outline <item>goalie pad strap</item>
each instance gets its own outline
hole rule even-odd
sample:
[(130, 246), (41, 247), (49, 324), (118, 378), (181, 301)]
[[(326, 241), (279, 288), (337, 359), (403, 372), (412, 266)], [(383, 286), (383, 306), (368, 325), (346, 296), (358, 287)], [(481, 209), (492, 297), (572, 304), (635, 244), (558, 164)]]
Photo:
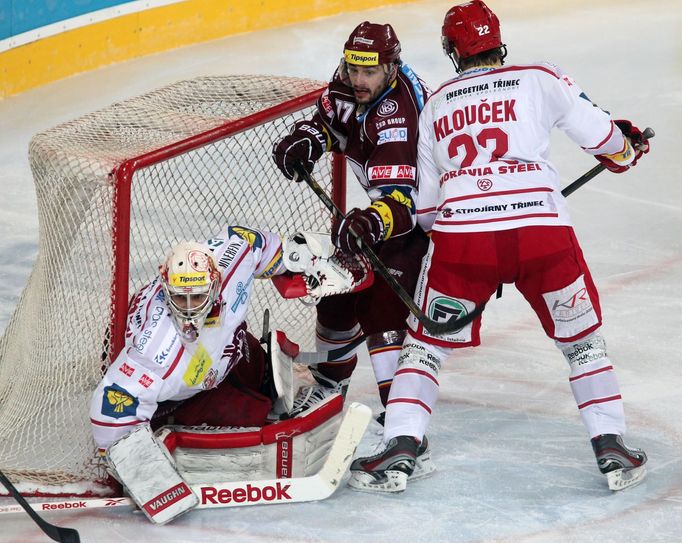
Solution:
[(258, 480), (287, 477), (306, 477), (317, 473), (327, 457), (330, 448), (336, 437), (342, 417), (343, 400), (339, 394), (334, 394), (296, 417), (260, 428), (188, 427), (164, 427), (157, 432), (161, 436), (165, 434), (164, 442), (172, 449), (178, 470), (188, 483), (212, 483), (245, 479)]
[(196, 449), (221, 449), (238, 448), (264, 444), (272, 444), (285, 435), (290, 437), (308, 432), (342, 411), (343, 407), (343, 399), (342, 395), (335, 395), (329, 402), (322, 404), (320, 408), (307, 412), (302, 416), (274, 423), (259, 429), (244, 429), (240, 431), (222, 431), (218, 428), (165, 427), (172, 430), (163, 437), (163, 443), (171, 453), (178, 447)]

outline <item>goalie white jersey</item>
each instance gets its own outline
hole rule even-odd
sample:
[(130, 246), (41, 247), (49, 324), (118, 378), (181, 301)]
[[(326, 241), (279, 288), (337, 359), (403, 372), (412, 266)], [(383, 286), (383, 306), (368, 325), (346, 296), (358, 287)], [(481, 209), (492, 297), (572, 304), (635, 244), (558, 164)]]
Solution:
[(206, 321), (197, 341), (193, 343), (181, 342), (166, 304), (159, 276), (139, 291), (130, 303), (125, 346), (108, 370), (92, 397), (90, 415), (95, 443), (102, 449), (133, 430), (137, 425), (149, 421), (156, 411), (159, 403), (169, 400), (185, 400), (203, 390), (214, 388), (222, 381), (241, 357), (246, 335), (245, 319), (254, 278), (266, 278), (283, 270), (281, 240), (276, 234), (232, 225), (206, 243), (213, 252), (221, 273), (220, 295)]
[(549, 158), (550, 131), (554, 126), (561, 129), (589, 154), (615, 154), (623, 149), (624, 138), (607, 113), (594, 105), (572, 79), (552, 64), (541, 64), (473, 69), (445, 83), (429, 99), (420, 117), (418, 152), (419, 192), (417, 205), (418, 219), (424, 229), (446, 232), (469, 232), (503, 230), (533, 225), (572, 225), (564, 198), (560, 193), (559, 177)]

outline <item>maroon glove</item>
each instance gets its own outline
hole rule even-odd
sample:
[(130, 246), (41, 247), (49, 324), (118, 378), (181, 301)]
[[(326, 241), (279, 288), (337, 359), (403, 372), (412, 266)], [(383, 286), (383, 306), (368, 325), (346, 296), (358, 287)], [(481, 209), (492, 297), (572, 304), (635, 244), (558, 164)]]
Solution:
[(639, 159), (643, 154), (648, 153), (650, 148), (648, 139), (644, 139), (642, 132), (629, 121), (625, 120), (616, 120), (614, 122), (618, 127), (626, 138), (630, 141), (632, 147), (635, 154), (633, 161), (626, 165), (620, 164), (606, 155), (597, 155), (595, 158), (607, 167), (606, 168), (615, 173), (623, 173), (636, 164)]
[(295, 175), (294, 167), (299, 161), (308, 173), (312, 172), (316, 162), (322, 155), (326, 148), (326, 138), (323, 132), (312, 123), (305, 121), (298, 121), (291, 133), (274, 145), (273, 152), (273, 158), (277, 166), (288, 179), (294, 179)]
[[(381, 217), (378, 212), (370, 207), (363, 210), (356, 208), (352, 209), (345, 217), (335, 223), (332, 229), (332, 243), (344, 253), (356, 254), (361, 252), (361, 248), (357, 241), (356, 236), (360, 238), (363, 246), (372, 247), (383, 239), (384, 231), (384, 225)], [(350, 232), (353, 231), (355, 235)]]

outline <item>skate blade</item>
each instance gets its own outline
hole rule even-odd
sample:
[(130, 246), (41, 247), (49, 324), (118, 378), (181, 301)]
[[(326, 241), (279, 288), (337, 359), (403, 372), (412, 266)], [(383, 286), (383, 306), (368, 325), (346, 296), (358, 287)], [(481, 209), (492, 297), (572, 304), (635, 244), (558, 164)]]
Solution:
[(414, 481), (429, 477), (436, 469), (434, 464), (431, 459), (431, 454), (429, 449), (424, 453), (416, 459), (414, 471), (408, 478), (409, 481)]
[(617, 491), (632, 487), (640, 483), (646, 477), (646, 465), (641, 466), (636, 468), (615, 470), (606, 474), (608, 483), (609, 489), (613, 491)]
[(408, 476), (404, 473), (399, 471), (387, 470), (383, 479), (377, 480), (372, 474), (364, 472), (352, 472), (348, 482), (348, 486), (357, 491), (375, 493), (399, 493), (406, 490)]

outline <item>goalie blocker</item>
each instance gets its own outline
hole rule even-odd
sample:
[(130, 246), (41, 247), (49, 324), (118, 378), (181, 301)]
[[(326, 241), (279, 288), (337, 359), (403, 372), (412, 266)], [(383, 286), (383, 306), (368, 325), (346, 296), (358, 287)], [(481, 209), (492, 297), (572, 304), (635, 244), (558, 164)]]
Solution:
[(133, 500), (150, 520), (157, 524), (164, 524), (195, 507), (219, 507), (302, 501), (324, 499), (335, 490), (366, 427), (370, 411), (364, 406), (351, 406), (348, 415), (355, 417), (341, 429), (343, 400), (340, 394), (334, 394), (296, 417), (260, 428), (243, 428), (167, 426), (152, 434), (148, 426), (144, 425), (113, 444), (107, 451), (107, 460), (113, 473), (122, 483)]

